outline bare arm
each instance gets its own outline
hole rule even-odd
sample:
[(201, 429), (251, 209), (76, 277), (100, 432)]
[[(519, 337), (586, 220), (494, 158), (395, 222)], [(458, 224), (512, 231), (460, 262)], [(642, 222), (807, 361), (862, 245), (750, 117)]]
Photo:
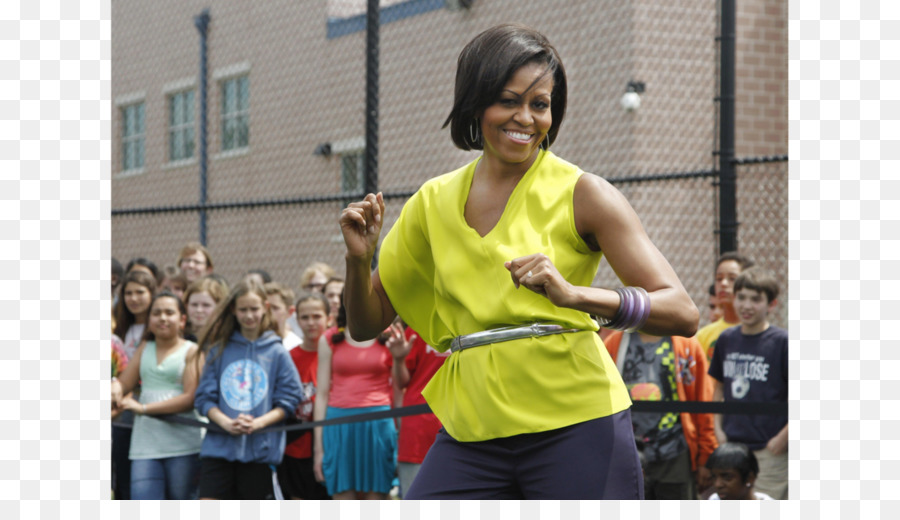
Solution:
[(411, 347), (416, 338), (416, 334), (412, 334), (409, 339), (406, 339), (405, 332), (401, 324), (396, 322), (390, 325), (391, 333), (386, 345), (390, 351), (393, 357), (392, 376), (394, 386), (400, 391), (407, 386), (411, 377), (408, 369), (406, 365), (406, 359), (411, 350)]
[(352, 203), (341, 212), (340, 223), (346, 249), (346, 279), (344, 289), (344, 303), (347, 311), (349, 335), (357, 340), (367, 340), (375, 337), (390, 325), (396, 314), (384, 290), (377, 272), (372, 273), (370, 268), (383, 224), (384, 206), (383, 196), (380, 192), (378, 195), (368, 194), (363, 201)]
[(140, 362), (146, 343), (141, 342), (130, 361), (123, 372), (111, 383), (111, 399), (114, 406), (117, 407), (123, 405), (123, 397), (131, 393), (139, 380), (140, 376)]
[(775, 455), (779, 455), (786, 452), (788, 447), (788, 424), (784, 424), (786, 425), (771, 439), (767, 442), (767, 449)]
[[(714, 414), (714, 427), (717, 440), (720, 444), (727, 442), (727, 436), (722, 428), (722, 414)], [(714, 383), (713, 398), (713, 402), (720, 402), (724, 400), (723, 391), (721, 382), (713, 378)]]
[[(142, 405), (133, 399), (126, 398), (123, 403), (124, 407), (138, 413), (142, 413), (148, 415), (161, 415), (178, 413), (191, 410), (194, 406), (194, 395), (198, 384), (199, 376), (197, 368), (191, 363), (187, 363), (182, 378), (182, 382), (183, 390), (181, 394), (172, 398), (162, 401)], [(197, 348), (196, 346), (192, 346), (188, 352), (186, 358), (194, 354)], [(201, 357), (199, 361), (201, 367), (205, 357), (202, 353), (198, 353)]]
[[(332, 349), (323, 335), (319, 340), (318, 349), (318, 359), (316, 393), (313, 416), (314, 421), (320, 421), (325, 419), (330, 391), (331, 381)], [(324, 475), (322, 471), (322, 464), (324, 453), (322, 437), (322, 426), (314, 427), (314, 445), (313, 450), (314, 472), (318, 481), (324, 481)]]
[[(574, 195), (575, 222), (578, 233), (592, 249), (602, 251), (611, 267), (625, 286), (642, 286), (650, 295), (651, 313), (641, 331), (653, 335), (676, 335), (691, 337), (696, 333), (699, 320), (699, 311), (685, 290), (671, 266), (648, 237), (636, 213), (621, 193), (607, 182), (594, 175), (584, 173), (577, 183)], [(514, 282), (546, 296), (557, 306), (571, 308), (609, 319), (613, 318), (619, 306), (619, 296), (614, 290), (592, 287), (574, 286), (563, 278), (545, 255), (537, 254), (515, 259), (507, 264)]]

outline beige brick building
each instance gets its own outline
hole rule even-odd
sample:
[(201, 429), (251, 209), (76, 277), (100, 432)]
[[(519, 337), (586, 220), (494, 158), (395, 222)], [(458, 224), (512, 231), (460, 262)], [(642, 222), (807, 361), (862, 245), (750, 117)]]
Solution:
[[(310, 198), (352, 191), (364, 139), (365, 99), (365, 47), (364, 0), (332, 0), (245, 2), (234, 0), (123, 0), (112, 3), (112, 208), (112, 255), (124, 263), (134, 256), (146, 256), (161, 266), (173, 262), (182, 244), (199, 239), (198, 213), (190, 210), (121, 214), (121, 210), (193, 205), (199, 203), (200, 149), (199, 35), (193, 17), (210, 7), (208, 47), (208, 203)], [(718, 87), (717, 2), (710, 0), (637, 1), (587, 0), (475, 0), (470, 9), (450, 10), (443, 0), (397, 0), (381, 2), (379, 186), (386, 194), (413, 191), (424, 181), (475, 158), (454, 148), (442, 124), (451, 106), (457, 53), (469, 39), (493, 24), (511, 20), (526, 23), (546, 34), (562, 55), (569, 78), (569, 107), (554, 152), (588, 171), (609, 178), (714, 169), (718, 136), (716, 95)], [(249, 269), (262, 267), (295, 290), (304, 265), (320, 259), (343, 271), (342, 250), (337, 223), (341, 202), (316, 202), (208, 211), (207, 242), (218, 271), (232, 281)], [(787, 154), (787, 6), (774, 0), (738, 1), (737, 60), (737, 157)], [(642, 218), (648, 232), (679, 273), (698, 305), (703, 305), (717, 251), (715, 189), (711, 177), (675, 181), (620, 185)], [(739, 180), (740, 248), (787, 279), (787, 163), (779, 164), (776, 173), (760, 173), (748, 184)], [(627, 113), (619, 103), (629, 81), (645, 83), (640, 109)], [(389, 199), (388, 225), (396, 218), (404, 198)], [(607, 266), (597, 283), (616, 283)], [(313, 154), (323, 143), (331, 144), (331, 156)]]

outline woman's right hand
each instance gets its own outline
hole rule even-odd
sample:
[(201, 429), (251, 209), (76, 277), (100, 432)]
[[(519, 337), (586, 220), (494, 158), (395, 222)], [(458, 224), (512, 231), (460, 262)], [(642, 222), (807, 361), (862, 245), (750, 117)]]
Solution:
[(376, 195), (369, 193), (362, 201), (351, 203), (342, 211), (340, 219), (341, 230), (347, 250), (347, 256), (364, 258), (373, 256), (376, 248), (382, 226), (385, 207), (382, 192)]

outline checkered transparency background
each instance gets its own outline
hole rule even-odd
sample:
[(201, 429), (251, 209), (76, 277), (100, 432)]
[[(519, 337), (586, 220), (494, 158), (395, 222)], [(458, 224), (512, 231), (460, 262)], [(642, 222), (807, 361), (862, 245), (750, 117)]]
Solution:
[(791, 503), (599, 503), (593, 502), (277, 503), (116, 503), (109, 501), (108, 346), (108, 280), (110, 247), (110, 2), (5, 2), (0, 17), (0, 198), (0, 263), (3, 348), (0, 357), (0, 509), (4, 518), (299, 518), (493, 519), (662, 518), (887, 518), (897, 505), (877, 500), (894, 498), (900, 477), (900, 425), (896, 411), (900, 389), (897, 342), (900, 247), (900, 181), (898, 177), (900, 108), (897, 57), (900, 50), (900, 5), (893, 2), (795, 2), (790, 5), (790, 105), (791, 133), (790, 204), (791, 463)]

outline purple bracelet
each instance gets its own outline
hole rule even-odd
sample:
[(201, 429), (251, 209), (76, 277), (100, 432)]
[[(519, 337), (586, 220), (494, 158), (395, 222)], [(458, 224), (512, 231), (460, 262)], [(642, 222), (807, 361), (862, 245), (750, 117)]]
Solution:
[(635, 303), (633, 295), (629, 292), (627, 287), (619, 289), (623, 297), (622, 300), (622, 316), (616, 325), (616, 329), (621, 330), (633, 319), (633, 315), (635, 308)]
[(636, 324), (634, 327), (634, 330), (638, 330), (643, 327), (649, 317), (651, 309), (651, 303), (650, 298), (648, 292), (644, 288), (640, 287), (636, 287), (639, 297), (643, 303), (643, 311)]
[(616, 289), (616, 293), (619, 295), (620, 301), (618, 308), (615, 314), (612, 319), (605, 321), (599, 324), (604, 327), (609, 329), (618, 330), (618, 325), (622, 320), (623, 312), (625, 307), (625, 303), (626, 297), (622, 288), (618, 288), (620, 289)]
[(626, 332), (635, 332), (635, 326), (637, 322), (643, 314), (644, 304), (643, 300), (638, 292), (632, 287), (628, 287), (627, 289), (632, 296), (634, 303), (634, 312), (633, 312), (630, 320), (624, 324), (623, 329)]
[(650, 302), (649, 295), (646, 290), (640, 287), (629, 286), (616, 289), (617, 294), (620, 296), (620, 303), (616, 313), (613, 318), (600, 324), (602, 326), (609, 329), (631, 332), (637, 331), (644, 325), (648, 318), (650, 313)]
[(649, 314), (649, 298), (645, 290), (639, 287), (627, 287), (634, 297), (636, 309), (631, 320), (624, 329), (628, 332), (635, 332), (641, 327)]

